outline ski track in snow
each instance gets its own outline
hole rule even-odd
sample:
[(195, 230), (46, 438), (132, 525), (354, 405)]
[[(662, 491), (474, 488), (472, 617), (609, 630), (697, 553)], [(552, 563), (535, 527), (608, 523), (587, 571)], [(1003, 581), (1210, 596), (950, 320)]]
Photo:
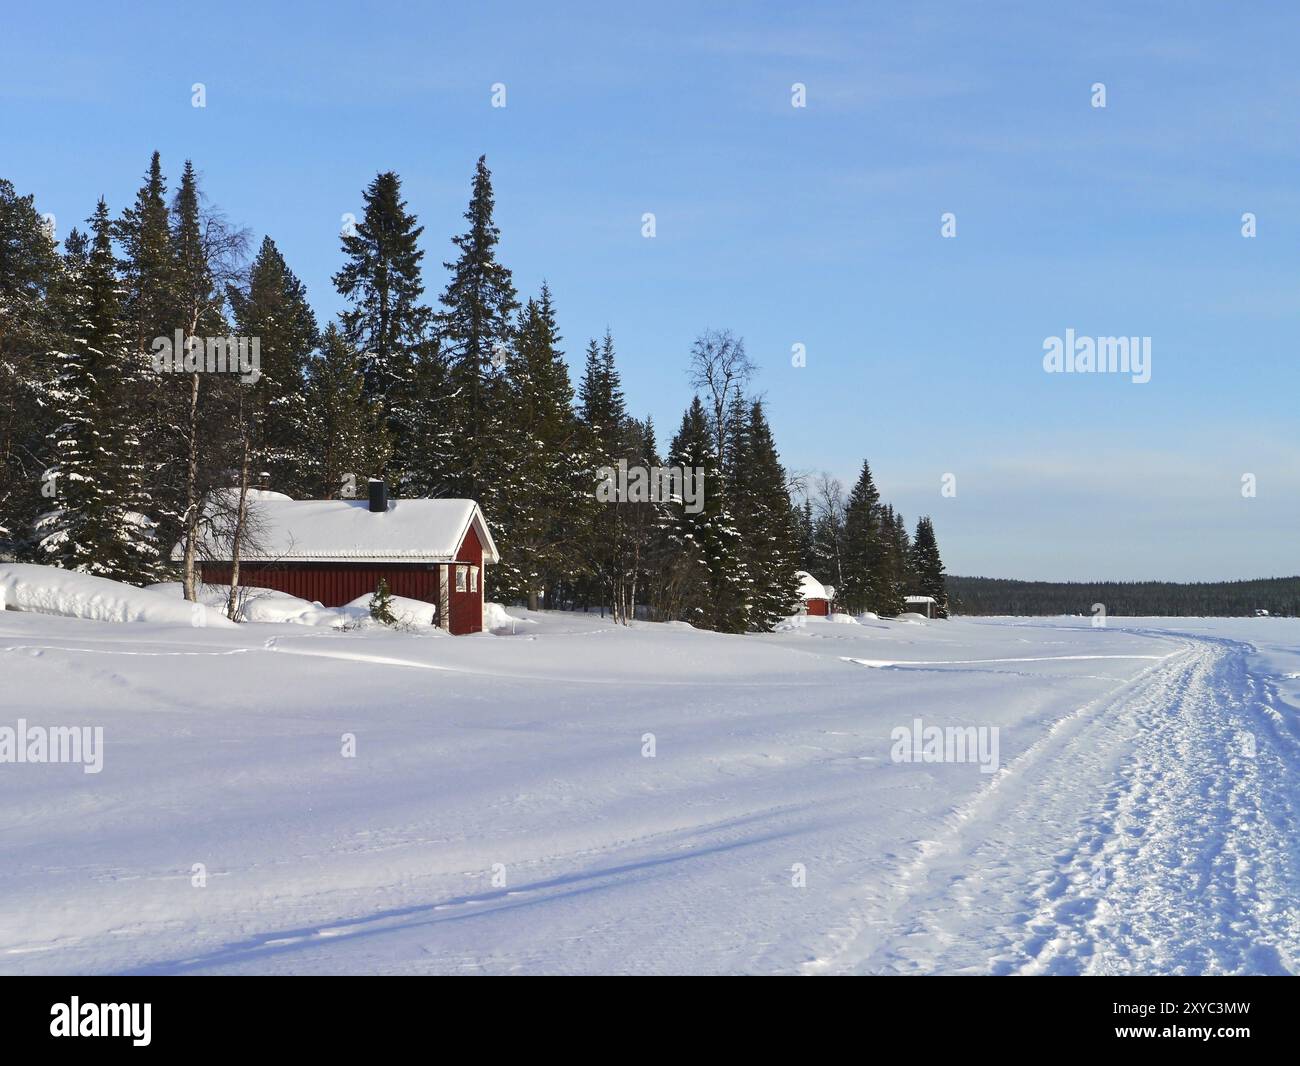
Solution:
[[(953, 813), (948, 836), (921, 844), (920, 855), (888, 907), (888, 914), (860, 912), (831, 938), (830, 951), (804, 965), (805, 972), (1056, 974), (1300, 973), (1300, 840), (1293, 797), (1300, 795), (1300, 741), (1292, 721), (1278, 711), (1270, 683), (1246, 670), (1247, 644), (1197, 635), (1183, 649), (1057, 725), (965, 809)], [(1037, 871), (1028, 885), (1021, 873), (1032, 866)]]

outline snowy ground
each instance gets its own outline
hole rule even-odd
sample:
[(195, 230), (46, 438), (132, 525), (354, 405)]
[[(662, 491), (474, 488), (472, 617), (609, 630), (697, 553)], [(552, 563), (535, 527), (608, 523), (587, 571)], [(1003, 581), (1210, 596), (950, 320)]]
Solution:
[[(1, 724), (104, 726), (104, 767), (0, 763), (0, 971), (9, 973), (672, 972), (1275, 973), (1300, 971), (1300, 620), (1183, 620), (962, 620), (928, 624), (820, 622), (762, 637), (730, 637), (653, 624), (623, 630), (595, 617), (520, 613), (515, 635), (454, 638), (270, 624), (216, 627), (94, 621), (0, 612)], [(924, 725), (998, 727), (998, 773), (973, 763), (894, 762), (891, 730)], [(356, 758), (341, 756), (343, 733), (356, 734)], [(192, 884), (195, 863), (207, 868), (206, 887)]]

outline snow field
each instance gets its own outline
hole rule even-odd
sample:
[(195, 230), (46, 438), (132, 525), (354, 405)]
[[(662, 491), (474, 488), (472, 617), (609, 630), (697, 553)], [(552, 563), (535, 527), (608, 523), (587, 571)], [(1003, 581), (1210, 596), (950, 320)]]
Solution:
[[(1300, 623), (1288, 620), (1118, 620), (1094, 630), (1087, 619), (835, 623), (815, 619), (773, 635), (734, 637), (646, 623), (620, 628), (595, 616), (509, 610), (514, 632), (432, 640), (426, 634), (271, 623), (207, 628), (145, 620), (129, 626), (11, 611), (0, 614), (6, 726), (21, 715), (37, 724), (104, 726), (104, 768), (0, 764), (0, 971), (229, 973), (800, 972), (1293, 972), (1300, 968), (1296, 824)], [(932, 725), (999, 728), (1002, 767), (892, 762), (890, 730), (919, 718)]]

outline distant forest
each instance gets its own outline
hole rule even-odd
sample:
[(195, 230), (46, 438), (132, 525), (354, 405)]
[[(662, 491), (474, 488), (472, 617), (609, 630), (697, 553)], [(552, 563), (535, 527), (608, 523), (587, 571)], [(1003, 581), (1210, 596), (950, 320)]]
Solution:
[(1138, 582), (1044, 582), (947, 575), (946, 583), (953, 614), (984, 615), (1092, 615), (1093, 604), (1103, 604), (1108, 615), (1129, 616), (1249, 616), (1265, 609), (1270, 615), (1300, 617), (1300, 576), (1206, 583)]

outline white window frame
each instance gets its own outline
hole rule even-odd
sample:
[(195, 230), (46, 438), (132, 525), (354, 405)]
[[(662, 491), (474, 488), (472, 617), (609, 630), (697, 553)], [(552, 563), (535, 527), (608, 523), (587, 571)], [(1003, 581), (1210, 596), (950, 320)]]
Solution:
[(455, 584), (455, 591), (460, 593), (467, 592), (467, 572), (469, 568), (467, 564), (458, 564), (456, 567)]
[(469, 579), (470, 583), (469, 588), (470, 592), (479, 592), (479, 568), (475, 566), (470, 566), (469, 571)]

